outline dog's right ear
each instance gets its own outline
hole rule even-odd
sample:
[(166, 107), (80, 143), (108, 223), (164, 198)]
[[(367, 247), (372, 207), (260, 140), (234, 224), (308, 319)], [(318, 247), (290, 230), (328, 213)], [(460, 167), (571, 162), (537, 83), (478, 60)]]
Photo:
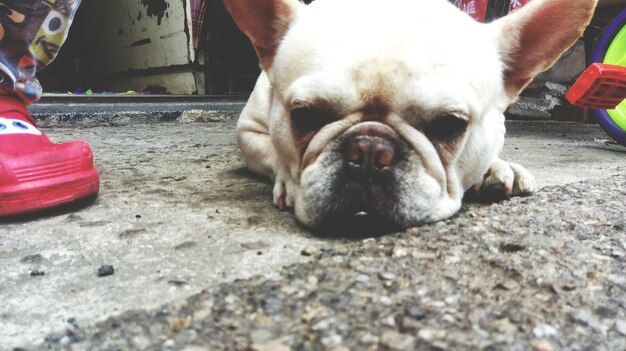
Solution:
[(515, 100), (522, 89), (526, 87), (537, 74), (546, 70), (579, 38), (590, 21), (598, 0), (533, 0), (519, 10), (494, 22), (500, 33), (499, 38), (500, 49), (507, 66), (504, 73), (505, 88), (511, 102)]
[(277, 50), (279, 43), (287, 31), (293, 19), (298, 8), (302, 4), (295, 0), (223, 0), (227, 9), (240, 29), (248, 36), (252, 43), (260, 60), (261, 66), (265, 69), (270, 67)]

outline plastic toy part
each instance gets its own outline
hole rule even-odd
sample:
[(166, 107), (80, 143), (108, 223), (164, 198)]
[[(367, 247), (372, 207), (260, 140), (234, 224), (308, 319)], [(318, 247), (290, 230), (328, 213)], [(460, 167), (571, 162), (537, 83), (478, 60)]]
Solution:
[(62, 205), (98, 193), (99, 189), (99, 175), (93, 164), (93, 154), (88, 144), (81, 141), (74, 141), (61, 144), (54, 144), (32, 124), (23, 105), (17, 101), (0, 98), (0, 216), (4, 216), (28, 213)]
[[(626, 9), (623, 9), (617, 16), (604, 30), (601, 35), (592, 54), (591, 62), (597, 62), (622, 66), (626, 66)], [(609, 136), (622, 145), (626, 146), (626, 100), (612, 110), (600, 109), (596, 109), (592, 111), (597, 118), (599, 124)]]
[(615, 109), (626, 97), (626, 67), (614, 65), (596, 63), (589, 66), (572, 87), (566, 96), (569, 102), (573, 105), (584, 108), (605, 109)]

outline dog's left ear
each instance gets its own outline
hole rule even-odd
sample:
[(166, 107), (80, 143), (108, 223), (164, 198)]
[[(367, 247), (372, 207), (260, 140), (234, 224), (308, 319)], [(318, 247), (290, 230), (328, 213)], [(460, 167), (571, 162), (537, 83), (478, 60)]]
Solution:
[(504, 73), (504, 80), (506, 92), (512, 102), (516, 99), (521, 90), (525, 88), (536, 75), (546, 70), (580, 37), (592, 17), (598, 0), (533, 0), (521, 9), (493, 23), (499, 30), (499, 46), (506, 65)]
[(297, 0), (223, 0), (228, 11), (231, 15), (240, 29), (249, 37), (257, 53), (262, 67), (266, 69), (270, 67), (279, 44), (289, 27), (300, 4)]

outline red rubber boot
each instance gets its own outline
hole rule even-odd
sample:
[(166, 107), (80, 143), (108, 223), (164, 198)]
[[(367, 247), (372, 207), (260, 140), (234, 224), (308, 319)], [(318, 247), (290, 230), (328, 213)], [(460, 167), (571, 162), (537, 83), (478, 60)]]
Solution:
[(93, 164), (93, 154), (88, 144), (82, 141), (73, 141), (61, 144), (54, 144), (35, 127), (35, 122), (20, 101), (6, 96), (0, 96), (0, 216), (28, 213), (61, 205), (98, 193), (99, 189), (99, 175)]

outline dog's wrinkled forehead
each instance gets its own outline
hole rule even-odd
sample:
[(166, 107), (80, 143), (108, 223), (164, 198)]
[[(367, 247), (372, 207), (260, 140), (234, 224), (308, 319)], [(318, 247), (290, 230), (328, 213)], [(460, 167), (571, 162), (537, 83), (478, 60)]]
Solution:
[[(349, 109), (372, 101), (383, 102), (398, 109), (419, 107), (425, 111), (457, 108), (468, 114), (495, 100), (494, 95), (500, 93), (502, 65), (492, 32), (485, 26), (477, 23), (442, 0), (392, 0), (385, 2), (366, 0), (320, 1), (300, 10), (277, 51), (273, 66), (281, 68), (269, 72), (275, 88), (284, 94), (286, 103), (313, 100), (326, 100), (332, 107)], [(359, 7), (358, 16), (351, 16), (352, 6)]]

